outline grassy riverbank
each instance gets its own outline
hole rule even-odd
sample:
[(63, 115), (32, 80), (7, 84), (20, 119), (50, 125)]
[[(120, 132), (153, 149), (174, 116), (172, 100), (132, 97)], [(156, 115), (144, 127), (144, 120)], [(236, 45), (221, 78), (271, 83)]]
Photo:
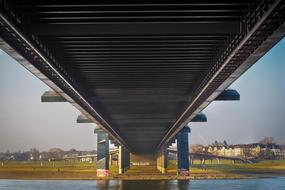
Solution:
[[(96, 179), (96, 163), (69, 162), (61, 162), (6, 162), (2, 167), (0, 164), (0, 179), (57, 179)], [(116, 175), (118, 170), (117, 166), (111, 166), (110, 170), (111, 176)]]
[[(234, 164), (231, 162), (226, 160), (219, 163), (212, 163), (214, 164), (207, 163), (203, 165), (195, 163), (191, 166), (190, 171), (193, 178), (200, 179), (205, 179), (228, 178), (232, 179), (233, 178), (248, 178), (265, 177), (269, 177), (279, 175), (285, 175), (285, 160), (268, 160), (250, 164)], [(176, 169), (176, 166), (174, 162), (170, 162), (168, 171), (171, 173), (175, 173)]]
[[(0, 178), (5, 179), (96, 179), (96, 163), (65, 162), (7, 162), (0, 166)], [(191, 166), (190, 170), (191, 174), (190, 179), (231, 179), (244, 178), (267, 177), (281, 175), (285, 175), (285, 160), (280, 160), (276, 161), (264, 161), (252, 164), (233, 164), (227, 161), (221, 161), (220, 164), (214, 163), (213, 164), (207, 163), (203, 166), (197, 163)], [(174, 161), (170, 161), (167, 174), (162, 175), (157, 171), (155, 171), (155, 166), (151, 167), (132, 167), (130, 171), (123, 175), (118, 175), (118, 170), (117, 166), (111, 166), (110, 171), (110, 178), (135, 179), (173, 179), (177, 178), (176, 173), (176, 164)]]

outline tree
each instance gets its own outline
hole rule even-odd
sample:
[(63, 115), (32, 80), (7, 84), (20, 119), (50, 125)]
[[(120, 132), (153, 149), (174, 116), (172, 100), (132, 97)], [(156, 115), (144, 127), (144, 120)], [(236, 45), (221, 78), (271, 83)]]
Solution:
[(215, 140), (214, 144), (215, 146), (219, 146), (219, 144), (217, 140)]
[(59, 148), (53, 148), (48, 151), (49, 155), (53, 158), (51, 159), (58, 160), (62, 159), (64, 151)]
[(33, 160), (39, 160), (40, 153), (38, 149), (34, 148), (31, 148), (30, 151), (30, 158)]
[(265, 145), (274, 143), (274, 138), (272, 137), (264, 137), (263, 139), (258, 142)]
[(52, 148), (47, 151), (53, 153), (59, 153), (64, 151), (59, 148)]
[(281, 146), (281, 150), (285, 150), (285, 142), (284, 142), (279, 146)]
[(192, 144), (190, 147), (191, 152), (195, 153), (202, 152), (204, 147), (202, 146), (204, 145), (198, 144)]
[(223, 143), (225, 147), (228, 147), (228, 142), (227, 144), (226, 140), (224, 140)]
[(71, 149), (67, 152), (73, 153), (77, 153), (77, 150), (73, 148)]

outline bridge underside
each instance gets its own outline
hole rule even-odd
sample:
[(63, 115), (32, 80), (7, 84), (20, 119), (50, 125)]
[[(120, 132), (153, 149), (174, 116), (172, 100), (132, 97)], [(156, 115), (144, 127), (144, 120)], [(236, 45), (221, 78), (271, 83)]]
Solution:
[(1, 0), (0, 37), (59, 88), (61, 92), (71, 98), (71, 102), (78, 105), (92, 117), (101, 127), (105, 129), (117, 140), (128, 147), (130, 151), (137, 153), (154, 153), (164, 144), (170, 141), (179, 130), (212, 101), (237, 78), (261, 57), (276, 43), (284, 36), (284, 1), (257, 1), (239, 0), (189, 1), (189, 3), (149, 3), (100, 3), (87, 1), (47, 0)]

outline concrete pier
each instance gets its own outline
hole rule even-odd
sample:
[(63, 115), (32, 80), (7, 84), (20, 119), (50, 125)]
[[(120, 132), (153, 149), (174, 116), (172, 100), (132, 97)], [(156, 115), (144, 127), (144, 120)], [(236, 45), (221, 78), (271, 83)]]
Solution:
[(127, 171), (130, 167), (130, 154), (129, 152), (124, 146), (120, 145), (119, 146), (118, 162), (119, 170), (119, 174), (122, 174)]
[(167, 148), (165, 145), (158, 154), (157, 157), (157, 169), (163, 174), (167, 173), (167, 169), (166, 171), (168, 164), (168, 153)]
[(190, 133), (190, 128), (187, 126), (185, 126), (177, 135), (177, 173), (180, 176), (189, 176), (189, 146), (188, 137), (188, 133)]
[(103, 131), (99, 129), (97, 129), (96, 128), (95, 133), (97, 133), (97, 177), (102, 177), (102, 178), (110, 176), (109, 175), (109, 139), (108, 134)]

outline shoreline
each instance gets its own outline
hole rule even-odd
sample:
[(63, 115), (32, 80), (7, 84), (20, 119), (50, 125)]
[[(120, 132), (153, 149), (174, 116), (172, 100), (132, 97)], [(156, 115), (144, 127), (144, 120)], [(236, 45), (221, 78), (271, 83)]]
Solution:
[(99, 178), (96, 176), (96, 172), (91, 174), (91, 173), (86, 174), (69, 172), (68, 173), (43, 173), (46, 175), (38, 175), (37, 172), (33, 173), (12, 173), (14, 174), (9, 173), (4, 174), (0, 172), (0, 179), (26, 180), (230, 180), (249, 179), (268, 178), (272, 178), (285, 176), (285, 172), (277, 172), (271, 173), (273, 172), (258, 173), (252, 174), (254, 173), (243, 173), (237, 174), (239, 173), (219, 174), (220, 173), (212, 174), (206, 174), (208, 173), (200, 174), (189, 174), (191, 175), (186, 177), (184, 176), (177, 176), (172, 174), (150, 175), (131, 175), (133, 176), (125, 175), (116, 175), (105, 178)]
[[(162, 174), (157, 170), (155, 166), (132, 166), (125, 174), (118, 174), (118, 166), (114, 165), (110, 166), (110, 176), (103, 179), (110, 180), (114, 179), (123, 180), (172, 180), (176, 179), (187, 180), (203, 180), (210, 179), (208, 180), (223, 179), (245, 179), (268, 178), (281, 176), (285, 176), (285, 160), (279, 160), (275, 161), (263, 161), (258, 163), (248, 164), (208, 164), (204, 166), (197, 164), (192, 165), (190, 168), (190, 177), (176, 176), (176, 164), (173, 162), (169, 162), (166, 174)], [(41, 180), (99, 180), (103, 178), (97, 178), (96, 164), (59, 162), (52, 163), (22, 162), (10, 162), (0, 167), (0, 179)]]

